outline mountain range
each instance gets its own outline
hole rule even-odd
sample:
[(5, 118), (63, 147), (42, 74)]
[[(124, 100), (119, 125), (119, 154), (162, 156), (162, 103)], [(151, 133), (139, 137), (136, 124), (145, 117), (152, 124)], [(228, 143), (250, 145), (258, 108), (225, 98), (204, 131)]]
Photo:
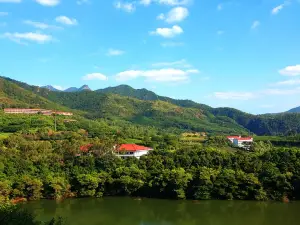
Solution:
[(88, 85), (84, 85), (79, 88), (73, 87), (68, 88), (64, 90), (60, 90), (56, 88), (51, 85), (46, 85), (48, 86), (42, 86), (42, 88), (49, 89), (47, 90), (58, 92), (75, 92), (88, 91), (92, 91), (89, 87)]
[(86, 85), (72, 92), (51, 90), (49, 86), (44, 88), (31, 85), (8, 78), (1, 77), (0, 80), (0, 104), (2, 108), (7, 107), (40, 107), (48, 109), (59, 109), (72, 111), (89, 119), (118, 121), (122, 121), (134, 124), (149, 126), (176, 132), (193, 131), (220, 134), (247, 134), (250, 132), (259, 135), (287, 135), (300, 133), (300, 113), (287, 113), (256, 115), (249, 114), (233, 108), (213, 108), (207, 105), (197, 103), (190, 100), (179, 100), (157, 95), (153, 92), (146, 89), (135, 89), (127, 85), (122, 85), (115, 87), (110, 87), (93, 91), (79, 91), (79, 89), (84, 90), (90, 90)]

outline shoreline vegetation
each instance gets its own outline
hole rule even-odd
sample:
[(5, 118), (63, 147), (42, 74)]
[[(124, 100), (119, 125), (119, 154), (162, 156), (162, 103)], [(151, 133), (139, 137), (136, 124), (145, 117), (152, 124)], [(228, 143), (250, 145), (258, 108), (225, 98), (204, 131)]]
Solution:
[[(132, 157), (125, 159), (118, 158), (112, 151), (114, 144), (125, 142), (120, 133), (108, 138), (89, 137), (88, 133), (82, 129), (75, 132), (55, 132), (50, 130), (15, 133), (0, 141), (0, 201), (16, 201), (46, 199), (61, 199), (74, 197), (131, 196), (136, 197), (201, 200), (217, 199), (222, 200), (253, 200), (264, 201), (271, 200), (287, 202), (300, 199), (300, 148), (275, 147), (269, 142), (255, 142), (249, 151), (233, 148), (228, 140), (222, 136), (210, 136), (205, 142), (192, 145), (186, 144), (175, 137), (166, 135), (151, 142), (142, 141), (147, 146), (153, 146), (155, 150), (148, 155), (139, 159)], [(87, 145), (92, 146), (88, 150), (80, 151), (81, 147)]]
[(36, 217), (34, 213), (30, 212), (29, 211), (17, 206), (9, 204), (1, 204), (0, 207), (0, 224), (7, 225), (64, 225), (66, 224), (63, 218), (60, 217), (51, 219), (50, 221), (44, 222), (36, 220)]

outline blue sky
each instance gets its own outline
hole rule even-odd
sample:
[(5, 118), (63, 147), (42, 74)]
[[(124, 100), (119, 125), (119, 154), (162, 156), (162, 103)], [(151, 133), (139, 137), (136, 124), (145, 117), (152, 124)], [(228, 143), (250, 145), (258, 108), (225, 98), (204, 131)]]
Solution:
[(63, 88), (88, 84), (92, 89), (96, 89), (123, 84), (128, 84), (135, 88), (147, 88), (161, 95), (182, 99), (189, 99), (216, 107), (230, 106), (252, 113), (281, 112), (300, 105), (300, 0), (294, 0), (171, 0), (124, 0), (119, 1), (101, 0), (0, 0), (0, 46), (1, 52), (0, 71), (1, 75), (36, 85), (53, 85)]

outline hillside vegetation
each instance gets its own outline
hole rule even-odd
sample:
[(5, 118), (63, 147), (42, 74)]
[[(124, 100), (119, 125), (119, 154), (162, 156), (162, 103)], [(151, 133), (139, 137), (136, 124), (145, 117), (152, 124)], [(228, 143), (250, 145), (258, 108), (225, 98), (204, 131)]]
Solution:
[(152, 126), (161, 129), (165, 129), (172, 130), (177, 133), (185, 131), (205, 132), (216, 134), (248, 134), (249, 132), (259, 135), (291, 135), (300, 133), (300, 114), (296, 113), (289, 113), (258, 115), (253, 115), (231, 108), (214, 108), (188, 100), (178, 100), (157, 95), (153, 92), (143, 89), (133, 89), (132, 87), (125, 85), (92, 91), (75, 92), (71, 93), (65, 92), (57, 92), (20, 82), (7, 78), (0, 79), (3, 88), (0, 93), (0, 97), (2, 101), (2, 106), (14, 106), (54, 108), (62, 108), (72, 110), (76, 110), (89, 119), (102, 119), (127, 121), (134, 124)]

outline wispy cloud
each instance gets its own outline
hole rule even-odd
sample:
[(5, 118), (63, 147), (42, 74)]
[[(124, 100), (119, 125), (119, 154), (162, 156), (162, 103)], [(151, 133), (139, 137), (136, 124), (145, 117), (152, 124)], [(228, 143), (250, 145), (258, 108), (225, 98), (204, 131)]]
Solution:
[(191, 65), (186, 61), (188, 60), (183, 59), (181, 60), (170, 62), (162, 62), (154, 63), (153, 62), (152, 67), (168, 67), (185, 68), (190, 68), (193, 66)]
[(147, 6), (151, 4), (153, 0), (140, 0), (139, 3), (145, 6)]
[(77, 0), (76, 4), (77, 2), (77, 5), (90, 4), (91, 3), (90, 0)]
[(135, 11), (136, 7), (135, 8), (135, 3), (127, 2), (123, 2), (119, 1), (114, 4), (115, 8), (122, 10), (126, 12), (131, 13)]
[[(172, 68), (163, 68), (165, 69), (151, 70), (130, 70), (121, 72), (116, 75), (116, 79), (119, 81), (123, 81), (135, 79), (140, 78), (145, 78), (147, 82), (148, 81), (157, 82), (182, 82), (187, 81), (189, 80), (189, 76), (191, 73), (191, 71)], [(193, 73), (197, 71), (192, 71)]]
[(223, 4), (221, 3), (217, 5), (217, 10), (219, 11), (223, 10)]
[(56, 22), (66, 25), (73, 26), (78, 24), (77, 20), (73, 18), (70, 18), (66, 16), (59, 16), (55, 18)]
[(169, 41), (171, 42), (163, 42), (162, 41), (161, 46), (165, 48), (168, 48), (171, 47), (169, 48), (174, 47), (181, 47), (185, 45), (185, 43), (183, 42), (175, 42)]
[(66, 88), (59, 85), (53, 85), (54, 88), (61, 91), (65, 90)]
[(231, 92), (216, 92), (214, 93), (214, 97), (219, 99), (226, 100), (247, 100), (255, 98), (257, 96), (254, 93), (250, 92), (235, 92), (229, 91)]
[(0, 3), (20, 3), (23, 1), (21, 0), (0, 0)]
[[(0, 16), (6, 16), (10, 13), (7, 12), (0, 12)], [(0, 1), (1, 1), (2, 0), (0, 0)]]
[(19, 32), (11, 33), (7, 32), (3, 34), (2, 37), (16, 42), (20, 44), (26, 44), (28, 43), (22, 41), (26, 41), (33, 42), (37, 43), (42, 44), (53, 41), (54, 40), (52, 36), (40, 33), (35, 33), (31, 32), (25, 33), (17, 33)]
[(163, 20), (168, 23), (175, 23), (180, 22), (187, 18), (189, 14), (189, 12), (187, 8), (183, 7), (178, 7), (171, 9), (166, 15), (164, 14), (160, 14), (156, 19)]
[(168, 28), (157, 28), (155, 31), (151, 31), (150, 34), (152, 35), (156, 35), (161, 36), (165, 38), (172, 38), (183, 33), (184, 32), (182, 28), (180, 26), (176, 25), (172, 26), (174, 27)]
[(274, 86), (287, 86), (300, 85), (300, 79), (289, 79), (291, 80), (288, 80), (277, 82), (269, 85)]
[(27, 25), (32, 26), (39, 29), (61, 29), (63, 28), (58, 26), (52, 25), (51, 25), (41, 22), (33, 21), (29, 20), (26, 20), (22, 22)]
[(217, 30), (217, 35), (219, 35), (219, 36), (224, 34), (225, 32), (223, 30), (219, 30), (218, 32)]
[(88, 74), (82, 77), (83, 80), (99, 80), (104, 81), (108, 80), (108, 77), (105, 75), (101, 73), (90, 73), (92, 74)]
[(187, 5), (191, 3), (191, 0), (156, 0), (156, 2), (159, 2), (157, 3), (162, 4), (172, 6)]
[(290, 95), (299, 94), (300, 92), (300, 87), (296, 87), (298, 88), (290, 89), (268, 89), (263, 91), (262, 93), (266, 94), (267, 95)]
[(251, 29), (256, 29), (259, 25), (260, 27), (260, 21), (257, 20), (253, 22), (251, 26)]
[(109, 49), (107, 53), (108, 56), (119, 56), (125, 54), (125, 51), (120, 50), (116, 49)]
[(279, 70), (279, 72), (281, 75), (290, 76), (299, 76), (300, 74), (300, 64), (298, 65), (292, 66), (288, 66), (283, 69)]
[(284, 3), (279, 5), (275, 7), (271, 10), (271, 14), (276, 15), (277, 14), (282, 10), (284, 10), (282, 9), (291, 3), (289, 1), (285, 1)]
[(36, 2), (44, 6), (48, 6), (52, 7), (57, 5), (60, 4), (60, 0), (36, 0)]

